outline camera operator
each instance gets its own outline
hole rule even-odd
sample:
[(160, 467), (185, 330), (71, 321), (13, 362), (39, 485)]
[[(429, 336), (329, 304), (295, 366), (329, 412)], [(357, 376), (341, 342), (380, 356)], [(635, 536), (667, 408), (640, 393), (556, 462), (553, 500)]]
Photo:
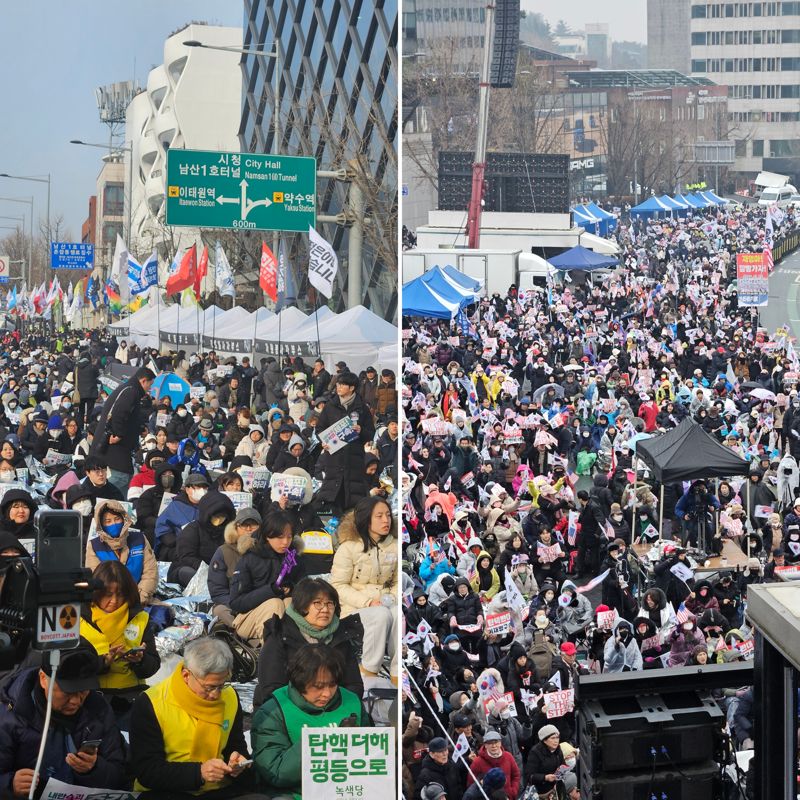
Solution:
[(720, 508), (719, 500), (709, 489), (705, 481), (699, 480), (690, 486), (675, 506), (675, 514), (683, 521), (684, 545), (697, 548), (699, 534), (708, 530), (713, 533), (713, 512)]
[[(125, 753), (123, 741), (110, 707), (98, 690), (97, 657), (90, 649), (83, 647), (63, 653), (53, 689), (52, 716), (38, 785), (43, 788), (50, 777), (79, 786), (105, 788), (123, 788), (125, 784)], [(0, 796), (24, 797), (28, 795), (43, 731), (51, 671), (50, 664), (22, 670), (0, 690)], [(83, 744), (100, 740), (99, 745)]]

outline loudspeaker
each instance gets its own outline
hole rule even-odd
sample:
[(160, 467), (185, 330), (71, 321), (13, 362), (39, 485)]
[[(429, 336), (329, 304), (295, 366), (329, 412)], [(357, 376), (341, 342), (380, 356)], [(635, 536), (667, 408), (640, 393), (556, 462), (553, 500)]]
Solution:
[(677, 768), (658, 769), (654, 771), (645, 770), (627, 774), (592, 776), (583, 762), (583, 753), (581, 753), (580, 763), (580, 776), (581, 796), (584, 800), (652, 800), (653, 795), (660, 800), (724, 800), (724, 787), (719, 775), (719, 766), (713, 762), (705, 762), (701, 764)]
[[(484, 211), (509, 212), (569, 213), (569, 156), (558, 154), (491, 153), (487, 153), (485, 176), (486, 187)], [(474, 153), (447, 151), (440, 151), (438, 172), (439, 206), (441, 210), (463, 210), (469, 207)]]
[(520, 0), (495, 0), (495, 25), (490, 76), (490, 84), (492, 88), (512, 88), (514, 84), (519, 46), (520, 16)]
[(581, 757), (591, 774), (658, 768), (665, 768), (670, 762), (683, 765), (711, 760), (716, 757), (726, 717), (709, 692), (686, 691), (672, 694), (653, 694), (580, 702), (578, 708), (578, 729)]

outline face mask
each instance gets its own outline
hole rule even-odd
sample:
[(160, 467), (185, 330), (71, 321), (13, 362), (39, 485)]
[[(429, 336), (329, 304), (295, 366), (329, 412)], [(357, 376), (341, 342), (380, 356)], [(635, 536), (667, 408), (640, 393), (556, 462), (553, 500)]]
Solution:
[(117, 522), (119, 523), (114, 523), (104, 526), (104, 530), (107, 534), (113, 538), (117, 538), (120, 534), (123, 528), (123, 522)]
[(63, 429), (62, 429), (56, 428), (58, 429), (51, 429), (51, 435), (53, 438), (57, 438), (62, 432)]
[(460, 649), (460, 645), (457, 641), (452, 643), (448, 644), (448, 649), (455, 652), (459, 650)]
[(186, 417), (188, 413), (186, 409), (179, 409), (177, 413), (181, 418)]
[(18, 405), (16, 401), (13, 401), (8, 404), (9, 409), (13, 410), (17, 408)]
[(199, 488), (197, 489), (189, 490), (190, 497), (196, 501), (198, 501), (207, 494), (207, 490), (203, 488)]
[(84, 517), (88, 517), (92, 512), (93, 507), (90, 499), (84, 499), (77, 502), (72, 506), (73, 510), (77, 511)]
[(8, 471), (0, 471), (0, 482), (9, 482), (14, 481), (16, 477), (16, 473), (12, 470)]
[(500, 713), (501, 720), (502, 719), (509, 719), (511, 716), (511, 710), (507, 709)]
[(147, 451), (151, 451), (155, 449), (156, 447), (156, 443), (151, 441), (146, 443), (145, 444), (143, 449)]
[(165, 489), (169, 489), (174, 485), (175, 481), (175, 476), (170, 473), (162, 474), (160, 478), (161, 484)]
[(615, 514), (611, 516), (614, 520), (618, 521), (622, 519), (622, 514)]
[(686, 623), (682, 626), (684, 631), (691, 631), (692, 629), (692, 623)]
[(71, 403), (67, 402), (62, 402), (61, 406), (63, 410), (64, 409), (67, 410), (71, 408)]

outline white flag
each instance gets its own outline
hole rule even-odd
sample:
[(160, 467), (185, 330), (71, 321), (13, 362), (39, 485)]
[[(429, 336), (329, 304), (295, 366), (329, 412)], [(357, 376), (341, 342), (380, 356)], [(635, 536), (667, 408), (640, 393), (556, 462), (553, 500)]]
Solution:
[(215, 250), (215, 283), (217, 291), (221, 296), (228, 296), (235, 298), (234, 280), (231, 268), (223, 249), (221, 243), (217, 240)]
[(507, 605), (511, 610), (521, 612), (527, 605), (520, 591), (516, 585), (511, 574), (510, 570), (506, 568), (504, 581), (506, 594), (506, 601)]
[(310, 226), (309, 231), (310, 242), (309, 279), (310, 283), (323, 294), (326, 298), (331, 299), (333, 292), (333, 284), (338, 272), (338, 260), (332, 246)]
[(117, 234), (114, 256), (109, 274), (112, 280), (119, 286), (121, 302), (126, 305), (129, 301), (128, 272), (128, 265), (129, 253), (127, 247), (119, 234)]

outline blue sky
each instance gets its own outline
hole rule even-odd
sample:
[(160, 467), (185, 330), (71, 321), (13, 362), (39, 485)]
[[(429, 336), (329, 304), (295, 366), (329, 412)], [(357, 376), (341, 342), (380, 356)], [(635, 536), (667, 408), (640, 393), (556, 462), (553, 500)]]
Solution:
[[(144, 86), (149, 70), (163, 61), (163, 43), (169, 34), (189, 21), (205, 21), (211, 24), (242, 26), (243, 10), (239, 0), (61, 0), (30, 0), (3, 3), (2, 19), (3, 45), (0, 49), (0, 107), (3, 113), (0, 128), (0, 172), (22, 175), (52, 174), (51, 215), (61, 214), (74, 240), (79, 240), (81, 228), (102, 162), (103, 151), (69, 144), (70, 139), (101, 143), (108, 142), (108, 129), (99, 120), (94, 91), (97, 86), (135, 78)], [(44, 218), (47, 185), (0, 178), (0, 197), (35, 197), (35, 215)], [(28, 214), (28, 206), (0, 201), (0, 215)]]

